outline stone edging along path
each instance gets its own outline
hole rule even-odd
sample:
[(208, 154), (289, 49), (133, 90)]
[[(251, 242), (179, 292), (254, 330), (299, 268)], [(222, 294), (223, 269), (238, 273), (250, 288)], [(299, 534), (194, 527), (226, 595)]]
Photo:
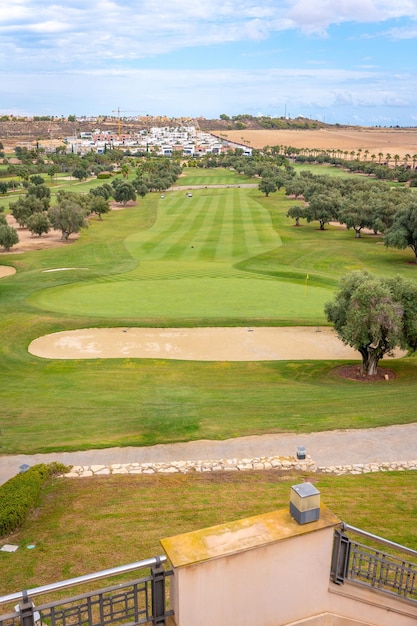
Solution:
[(278, 457), (262, 457), (251, 459), (232, 459), (189, 461), (175, 461), (164, 463), (138, 463), (122, 464), (73, 466), (70, 472), (65, 474), (65, 478), (76, 478), (109, 475), (134, 474), (153, 475), (151, 474), (195, 473), (266, 470), (299, 471), (340, 475), (347, 474), (355, 475), (378, 472), (417, 470), (417, 460), (411, 461), (386, 462), (380, 463), (360, 463), (348, 465), (322, 466), (317, 466), (308, 454), (305, 460), (301, 460)]

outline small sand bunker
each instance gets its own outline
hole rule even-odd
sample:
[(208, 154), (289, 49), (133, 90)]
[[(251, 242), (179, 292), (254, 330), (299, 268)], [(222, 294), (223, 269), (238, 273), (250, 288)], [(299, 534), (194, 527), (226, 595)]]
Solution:
[(60, 332), (41, 337), (33, 341), (29, 347), (29, 352), (36, 356), (52, 359), (132, 358), (142, 358), (211, 361), (297, 360), (358, 359), (359, 353), (342, 343), (331, 328), (299, 327), (179, 328), (164, 329), (126, 328), (97, 328)]
[(16, 273), (16, 269), (14, 267), (10, 266), (6, 266), (0, 265), (0, 278), (6, 277), (12, 275)]

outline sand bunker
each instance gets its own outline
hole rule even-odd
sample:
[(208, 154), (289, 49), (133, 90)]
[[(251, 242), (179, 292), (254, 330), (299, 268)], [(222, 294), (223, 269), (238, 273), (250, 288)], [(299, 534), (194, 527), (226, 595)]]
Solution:
[(16, 273), (16, 269), (14, 267), (10, 266), (6, 266), (0, 265), (0, 278), (6, 277), (12, 275)]
[[(129, 328), (97, 328), (60, 332), (41, 337), (33, 341), (29, 347), (29, 352), (36, 356), (52, 359), (132, 358), (146, 358), (209, 361), (301, 360), (309, 360), (360, 359), (359, 353), (341, 342), (331, 328), (303, 327), (185, 328), (168, 329)], [(397, 358), (405, 353), (396, 353)]]

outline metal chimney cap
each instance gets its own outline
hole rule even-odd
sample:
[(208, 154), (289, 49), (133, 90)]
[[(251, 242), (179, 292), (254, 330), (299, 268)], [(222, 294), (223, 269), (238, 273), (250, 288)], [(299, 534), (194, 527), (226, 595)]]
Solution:
[(305, 482), (291, 487), (301, 498), (308, 497), (314, 495), (319, 495), (320, 493), (317, 489), (313, 484), (309, 482)]

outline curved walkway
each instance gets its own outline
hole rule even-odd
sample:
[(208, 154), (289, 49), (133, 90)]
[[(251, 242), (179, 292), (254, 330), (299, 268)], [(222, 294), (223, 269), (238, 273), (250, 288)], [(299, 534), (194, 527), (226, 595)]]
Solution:
[(140, 447), (113, 448), (73, 452), (61, 452), (46, 454), (0, 456), (0, 484), (12, 477), (19, 472), (19, 467), (24, 464), (31, 465), (56, 461), (86, 469), (96, 465), (99, 473), (111, 473), (107, 470), (112, 466), (150, 465), (192, 461), (195, 465), (204, 461), (211, 463), (212, 469), (222, 469), (218, 462), (225, 459), (234, 460), (236, 466), (240, 464), (243, 469), (258, 468), (257, 461), (262, 458), (279, 458), (288, 461), (296, 462), (297, 447), (304, 446), (308, 455), (309, 467), (313, 465), (321, 470), (335, 471), (342, 466), (351, 466), (351, 471), (358, 473), (366, 466), (366, 471), (376, 471), (380, 469), (391, 469), (383, 464), (390, 464), (392, 470), (397, 465), (409, 468), (417, 469), (417, 423), (360, 430), (330, 431), (306, 434), (270, 434), (259, 436), (251, 436), (221, 441), (201, 441)]

